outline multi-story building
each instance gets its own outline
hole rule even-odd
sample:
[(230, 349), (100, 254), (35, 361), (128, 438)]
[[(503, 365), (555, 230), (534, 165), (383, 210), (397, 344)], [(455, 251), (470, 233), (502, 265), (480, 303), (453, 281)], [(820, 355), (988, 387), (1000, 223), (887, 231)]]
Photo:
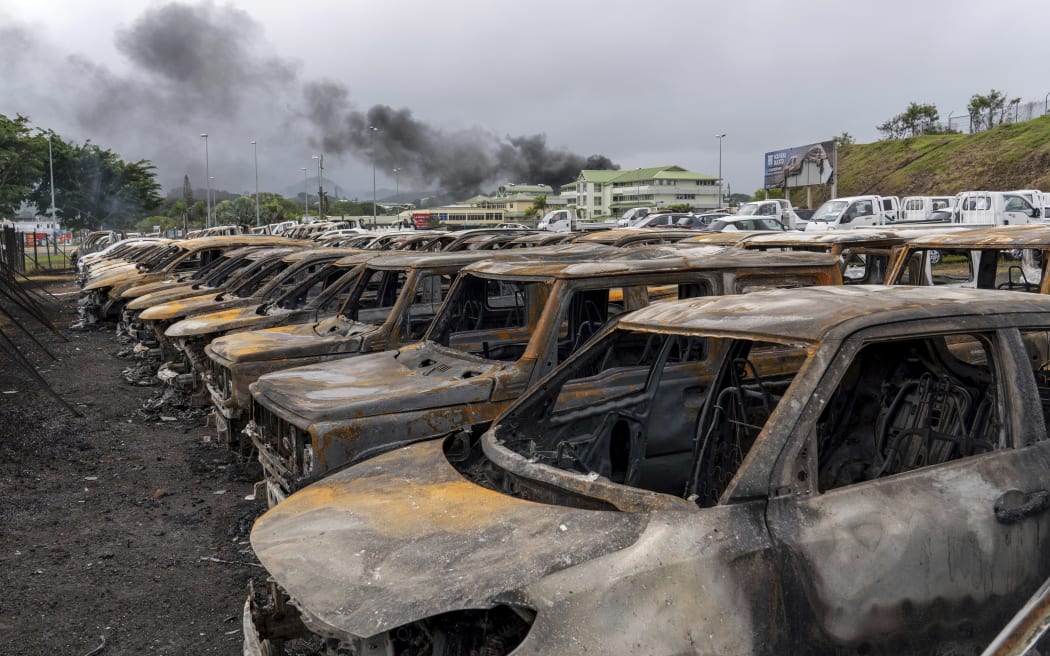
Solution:
[(681, 167), (672, 165), (628, 170), (582, 170), (575, 183), (561, 186), (562, 195), (567, 205), (576, 207), (578, 215), (583, 218), (618, 215), (626, 208), (644, 206), (663, 207), (675, 205), (688, 205), (694, 209), (712, 209), (718, 207), (718, 177), (689, 171)]

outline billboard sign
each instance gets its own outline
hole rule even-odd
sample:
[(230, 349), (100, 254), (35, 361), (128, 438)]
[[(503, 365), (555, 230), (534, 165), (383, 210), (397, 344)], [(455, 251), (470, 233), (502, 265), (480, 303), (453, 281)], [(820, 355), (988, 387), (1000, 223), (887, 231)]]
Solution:
[(799, 187), (813, 185), (824, 184), (830, 181), (833, 175), (833, 166), (835, 162), (835, 141), (826, 141), (765, 153), (764, 178), (764, 188)]

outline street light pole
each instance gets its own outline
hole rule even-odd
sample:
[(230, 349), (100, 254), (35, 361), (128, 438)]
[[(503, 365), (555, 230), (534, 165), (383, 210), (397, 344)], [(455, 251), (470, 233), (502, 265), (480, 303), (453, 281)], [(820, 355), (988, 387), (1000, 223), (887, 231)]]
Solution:
[(398, 208), (398, 223), (400, 223), (400, 217), (401, 207), (399, 197), (399, 174), (402, 168), (396, 167), (391, 170), (395, 173), (395, 202)]
[(207, 218), (206, 227), (211, 227), (212, 220), (211, 207), (211, 194), (208, 147), (208, 133), (201, 133), (200, 136), (204, 141), (205, 150), (206, 172), (206, 196)]
[(307, 168), (305, 167), (300, 167), (304, 175), (304, 216), (303, 218), (305, 223), (309, 219), (309, 214), (308, 181)]
[(254, 139), (250, 142), (253, 147), (253, 154), (255, 173), (255, 203), (256, 223), (256, 227), (260, 227), (260, 212), (259, 197), (258, 174), (257, 143)]
[(312, 156), (312, 159), (318, 160), (318, 179), (319, 191), (318, 214), (318, 220), (320, 221), (324, 219), (324, 208), (323, 185), (323, 154)]
[(1050, 92), (1048, 92), (1044, 98), (1044, 115), (1048, 114), (1047, 113), (1048, 107), (1048, 101), (1050, 101)]
[(718, 177), (718, 208), (723, 207), (722, 188), (723, 183), (722, 178), (722, 140), (727, 134), (723, 133), (714, 136), (718, 139), (719, 144)]
[(370, 125), (369, 128), (371, 135), (371, 156), (373, 185), (373, 229), (377, 229), (376, 190), (375, 156), (375, 135), (378, 130), (377, 127)]
[(52, 222), (52, 229), (57, 230), (55, 214), (56, 210), (53, 168), (52, 143), (51, 139), (52, 135), (49, 131), (47, 138), (48, 138), (49, 154), (50, 185), (51, 203), (50, 211)]

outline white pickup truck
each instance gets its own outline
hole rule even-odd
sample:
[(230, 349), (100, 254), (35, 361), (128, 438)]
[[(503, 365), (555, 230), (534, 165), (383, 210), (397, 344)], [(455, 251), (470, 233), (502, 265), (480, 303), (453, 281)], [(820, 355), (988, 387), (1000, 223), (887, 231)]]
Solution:
[(923, 221), (929, 219), (931, 213), (938, 210), (954, 208), (956, 200), (954, 196), (909, 196), (902, 199), (900, 219), (904, 221)]
[(832, 199), (822, 204), (810, 219), (804, 230), (811, 232), (844, 229), (865, 228), (884, 224), (897, 218), (897, 198), (874, 195), (865, 195)]
[(788, 199), (767, 199), (759, 201), (754, 201), (741, 204), (737, 212), (737, 216), (768, 216), (776, 218), (785, 226), (790, 229), (799, 230), (803, 229), (806, 223), (795, 211)]
[(550, 211), (541, 218), (537, 225), (537, 229), (559, 232), (604, 230), (618, 227), (615, 222), (597, 222), (580, 220), (573, 208)]

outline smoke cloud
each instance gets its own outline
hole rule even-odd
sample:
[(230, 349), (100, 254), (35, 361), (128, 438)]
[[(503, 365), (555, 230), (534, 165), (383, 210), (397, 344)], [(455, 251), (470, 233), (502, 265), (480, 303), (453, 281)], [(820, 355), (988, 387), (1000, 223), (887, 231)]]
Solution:
[(441, 130), (415, 118), (410, 110), (377, 105), (364, 112), (353, 110), (349, 90), (337, 81), (308, 82), (303, 87), (308, 117), (321, 135), (320, 145), (327, 152), (370, 157), (374, 146), (376, 165), (386, 169), (396, 166), (413, 178), (425, 184), (434, 184), (458, 197), (468, 196), (496, 182), (508, 181), (536, 184), (548, 184), (555, 188), (572, 180), (581, 169), (619, 169), (615, 163), (600, 154), (586, 157), (566, 151), (549, 148), (543, 134), (503, 138), (479, 128), (449, 132)]
[(0, 95), (11, 100), (3, 111), (26, 114), (37, 124), (80, 142), (88, 139), (119, 152), (125, 159), (150, 159), (157, 165), (162, 185), (178, 188), (186, 172), (197, 187), (204, 187), (202, 147), (196, 133), (210, 133), (210, 172), (219, 188), (247, 190), (250, 177), (250, 140), (257, 140), (275, 157), (299, 161), (307, 144), (326, 153), (351, 157), (367, 165), (374, 153), (377, 169), (401, 168), (401, 178), (463, 198), (503, 182), (565, 184), (582, 168), (619, 168), (601, 154), (587, 157), (548, 146), (545, 135), (500, 136), (481, 128), (451, 131), (430, 125), (407, 109), (376, 105), (364, 111), (355, 108), (348, 86), (338, 81), (303, 80), (298, 62), (272, 55), (265, 43), (262, 26), (245, 11), (224, 4), (171, 2), (147, 9), (129, 25), (114, 32), (114, 44), (127, 63), (127, 71), (116, 72), (81, 55), (64, 53), (28, 27), (10, 24), (0, 29), (0, 62), (7, 74), (0, 78)]

